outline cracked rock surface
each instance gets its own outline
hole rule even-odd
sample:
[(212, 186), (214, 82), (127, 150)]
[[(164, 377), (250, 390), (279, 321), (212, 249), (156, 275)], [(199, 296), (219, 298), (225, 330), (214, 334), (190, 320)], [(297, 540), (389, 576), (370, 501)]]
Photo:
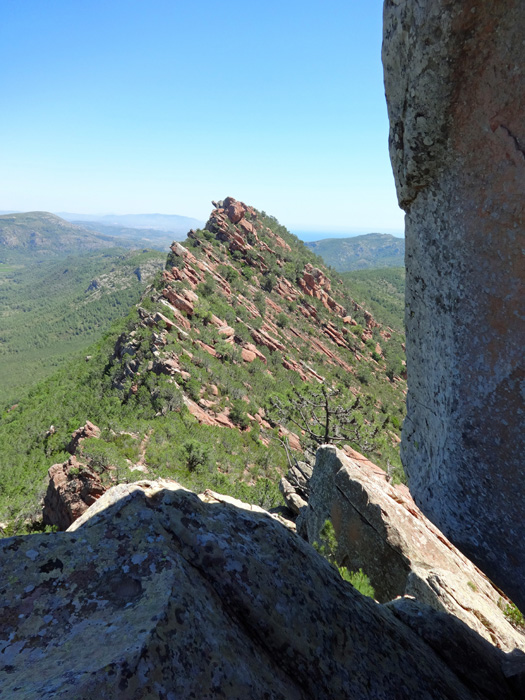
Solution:
[(406, 314), (408, 386), (407, 415), (403, 430), (402, 456), (413, 497), (427, 516), (524, 610), (525, 606), (525, 538), (520, 515), (525, 499), (525, 372), (522, 355), (525, 344), (524, 244), (525, 138), (525, 51), (525, 6), (518, 0), (502, 0), (498, 3), (442, 0), (385, 0), (383, 58), (390, 125), (390, 152), (399, 202), (406, 213)]
[[(116, 486), (109, 490), (65, 532), (1, 540), (2, 582), (0, 589), (0, 698), (38, 699), (145, 698), (326, 698), (470, 700), (495, 697), (490, 688), (482, 691), (466, 665), (458, 671), (459, 655), (453, 668), (401, 619), (401, 615), (359, 594), (305, 542), (261, 509), (221, 502), (212, 494), (200, 497), (168, 481)], [(480, 664), (500, 669), (504, 654), (475, 635), (452, 624), (446, 635)], [(500, 700), (517, 697), (501, 673), (495, 671)], [(438, 634), (433, 623), (432, 644)]]
[(410, 596), (436, 610), (452, 614), (486, 640), (508, 652), (518, 649), (525, 653), (525, 636), (510, 624), (501, 609), (509, 602), (482, 572), (457, 549), (419, 509), (405, 486), (388, 484), (385, 472), (368, 460), (351, 458), (333, 446), (326, 445), (318, 449), (316, 463), (309, 483), (310, 495), (307, 507), (301, 510), (297, 523), (298, 531), (311, 542), (316, 541), (326, 519), (331, 518), (338, 542), (338, 561), (352, 572), (362, 569), (369, 577), (378, 601), (385, 603), (399, 596)]

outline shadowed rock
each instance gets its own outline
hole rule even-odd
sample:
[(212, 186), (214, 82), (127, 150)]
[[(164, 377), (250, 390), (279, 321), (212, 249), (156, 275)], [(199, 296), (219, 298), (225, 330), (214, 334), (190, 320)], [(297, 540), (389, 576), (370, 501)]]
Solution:
[(416, 506), (407, 488), (388, 484), (385, 472), (367, 460), (352, 459), (333, 446), (323, 446), (317, 450), (316, 464), (309, 485), (308, 507), (301, 509), (297, 524), (298, 530), (311, 542), (316, 541), (326, 519), (332, 520), (338, 541), (338, 561), (352, 571), (362, 568), (369, 577), (379, 602), (386, 602), (398, 596), (409, 595), (439, 611), (451, 613), (488, 641), (507, 651), (518, 648), (525, 652), (525, 636), (510, 624), (502, 610), (509, 602), (478, 568), (450, 543)]
[[(208, 503), (172, 482), (144, 482), (111, 488), (65, 533), (11, 538), (0, 542), (3, 582), (0, 592), (0, 695), (7, 698), (127, 698), (131, 700), (147, 697), (200, 698), (317, 698), (474, 700), (494, 697), (475, 686), (467, 663), (463, 669), (458, 650), (454, 671), (393, 612), (360, 595), (306, 543), (269, 515), (249, 506), (237, 507), (207, 498)], [(478, 636), (467, 630), (458, 646), (470, 664)], [(515, 698), (503, 677), (499, 677), (501, 700)], [(491, 647), (488, 653), (497, 668), (505, 660), (503, 653)]]
[(525, 34), (525, 5), (517, 0), (502, 0), (498, 3), (438, 0), (385, 1), (383, 59), (390, 126), (390, 153), (400, 206), (406, 211), (406, 313), (408, 385), (407, 416), (403, 431), (402, 456), (413, 496), (426, 515), (521, 606), (525, 609), (525, 536), (520, 516), (525, 498), (524, 366), (525, 326), (525, 264), (523, 255), (525, 200), (525, 56), (522, 45)]

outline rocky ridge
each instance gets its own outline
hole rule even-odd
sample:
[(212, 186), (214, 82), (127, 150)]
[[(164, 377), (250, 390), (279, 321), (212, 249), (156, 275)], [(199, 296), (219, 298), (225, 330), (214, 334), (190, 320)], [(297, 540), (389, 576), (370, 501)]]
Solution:
[[(302, 248), (284, 229), (282, 235), (266, 224), (263, 216), (254, 209), (230, 197), (216, 205), (203, 231), (190, 231), (186, 245), (174, 241), (161, 281), (149, 292), (147, 302), (140, 307), (138, 325), (119, 339), (114, 352), (114, 387), (128, 395), (136, 394), (151, 374), (166, 376), (168, 382), (182, 390), (184, 405), (199, 422), (206, 425), (232, 427), (230, 391), (223, 386), (220, 379), (210, 379), (214, 371), (195, 373), (196, 365), (230, 362), (239, 366), (255, 364), (251, 374), (264, 373), (276, 382), (279, 375), (289, 385), (339, 382), (344, 372), (351, 395), (363, 394), (360, 365), (389, 392), (401, 411), (404, 381), (400, 376), (387, 379), (383, 347), (401, 342), (398, 334), (378, 323), (368, 311), (352, 299), (340, 280), (331, 280), (327, 270), (304, 260)], [(261, 431), (261, 436), (276, 423), (269, 423), (264, 398), (257, 400), (253, 393), (247, 409), (249, 424)], [(298, 436), (281, 425), (280, 432), (289, 435), (294, 448), (299, 448)], [(189, 383), (198, 376), (199, 392), (187, 393)], [(251, 377), (247, 373), (244, 384), (250, 396)], [(376, 402), (370, 413), (379, 414), (381, 402)], [(396, 445), (397, 433), (390, 427), (392, 445)]]
[[(383, 325), (352, 297), (351, 291), (309, 250), (273, 218), (229, 197), (214, 208), (204, 229), (190, 232), (186, 242), (172, 244), (166, 269), (146, 290), (140, 303), (121, 324), (121, 330), (86, 352), (86, 366), (75, 365), (0, 420), (1, 463), (6, 465), (6, 491), (0, 495), (0, 520), (10, 522), (8, 531), (17, 532), (35, 520), (43, 482), (51, 464), (62, 464), (61, 473), (75, 475), (79, 465), (68, 465), (64, 452), (71, 439), (71, 430), (90, 421), (102, 428), (100, 437), (84, 455), (76, 454), (77, 460), (110, 484), (117, 473), (123, 478), (134, 479), (137, 466), (156, 477), (170, 477), (197, 491), (207, 487), (270, 507), (281, 502), (277, 484), (286, 468), (287, 459), (281, 441), (297, 452), (302, 449), (302, 429), (274, 412), (274, 397), (293, 410), (294, 392), (307, 394), (320, 385), (341, 388), (340, 396), (355, 406), (356, 420), (352, 444), (356, 449), (369, 450), (373, 459), (384, 466), (395, 461), (400, 471), (398, 444), (404, 405), (402, 334)], [(56, 429), (48, 436), (49, 424)]]

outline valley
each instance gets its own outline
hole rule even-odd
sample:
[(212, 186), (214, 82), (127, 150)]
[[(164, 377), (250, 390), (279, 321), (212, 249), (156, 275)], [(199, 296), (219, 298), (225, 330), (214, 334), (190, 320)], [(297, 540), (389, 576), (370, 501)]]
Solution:
[(155, 251), (131, 251), (119, 248), (104, 248), (99, 250), (40, 259), (20, 255), (16, 264), (0, 264), (0, 403), (2, 407), (16, 402), (28, 387), (62, 365), (75, 353), (80, 353), (106, 331), (116, 319), (121, 318), (140, 297), (147, 284), (164, 265), (165, 255)]
[[(11, 533), (38, 526), (49, 466), (69, 460), (66, 448), (73, 432), (90, 421), (100, 427), (100, 435), (82, 443), (71, 479), (82, 469), (97, 473), (106, 484), (139, 479), (146, 473), (152, 478), (170, 477), (195, 490), (211, 488), (269, 508), (283, 502), (277, 484), (287, 467), (287, 453), (301, 455), (306, 441), (297, 426), (298, 397), (311, 395), (321, 385), (341, 392), (337, 400), (353, 415), (348, 431), (348, 444), (371, 457), (399, 479), (403, 479), (398, 447), (405, 392), (402, 323), (382, 323), (380, 303), (373, 313), (353, 296), (351, 288), (275, 219), (230, 198), (215, 207), (204, 229), (191, 231), (185, 243), (173, 243), (165, 269), (146, 290), (137, 306), (100, 340), (76, 359), (20, 397), (16, 407), (7, 406), (0, 420), (0, 519)], [(73, 269), (85, 296), (87, 287), (94, 303), (120, 307), (108, 294), (96, 297), (103, 287), (122, 286), (122, 276), (117, 265), (93, 275), (61, 260), (49, 276)], [(34, 298), (26, 312), (36, 314), (46, 286), (46, 275), (33, 284)], [(81, 295), (71, 299), (75, 329), (84, 324)], [(50, 308), (47, 323), (53, 332), (52, 315), (58, 313)]]

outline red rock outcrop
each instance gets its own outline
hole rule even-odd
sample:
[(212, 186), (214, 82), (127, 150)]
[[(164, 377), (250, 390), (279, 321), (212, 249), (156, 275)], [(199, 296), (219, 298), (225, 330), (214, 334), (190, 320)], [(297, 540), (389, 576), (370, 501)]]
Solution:
[(76, 454), (78, 448), (82, 441), (87, 438), (99, 438), (101, 430), (95, 425), (87, 420), (85, 425), (79, 428), (72, 434), (72, 438), (67, 447), (67, 451), (72, 455)]
[(61, 530), (65, 530), (93, 504), (106, 490), (98, 474), (84, 464), (78, 461), (75, 456), (71, 456), (65, 463), (53, 465), (48, 471), (49, 482), (44, 499), (43, 514), (43, 524), (54, 526)]
[(330, 282), (319, 268), (313, 267), (310, 263), (305, 266), (303, 277), (306, 284), (310, 289), (315, 290), (321, 288), (328, 292), (330, 291), (331, 287)]
[(303, 278), (299, 280), (298, 284), (306, 295), (319, 299), (326, 308), (332, 311), (339, 316), (346, 317), (345, 309), (332, 298), (329, 293), (331, 286), (329, 281), (321, 270), (308, 263), (305, 267), (303, 274)]
[(303, 381), (308, 381), (308, 376), (299, 363), (292, 359), (288, 359), (283, 356), (282, 362), (283, 366), (287, 369), (297, 372)]
[(516, 0), (477, 3), (440, 0), (385, 2), (383, 59), (390, 126), (390, 152), (400, 206), (406, 211), (406, 321), (408, 384), (407, 418), (403, 432), (402, 455), (413, 495), (423, 511), (521, 607), (525, 610), (525, 540), (521, 515), (525, 498), (525, 371), (523, 365), (525, 330), (523, 235), (525, 223), (525, 52), (525, 6)]
[(187, 298), (187, 294), (184, 294), (189, 290), (183, 290), (182, 293), (178, 293), (174, 290), (170, 288), (165, 288), (162, 293), (165, 298), (174, 306), (181, 311), (186, 313), (191, 316), (194, 312), (194, 303)]
[(236, 429), (235, 424), (229, 419), (227, 410), (217, 414), (216, 414), (201, 407), (194, 401), (184, 396), (184, 402), (191, 414), (196, 418), (198, 422), (205, 425), (223, 427), (234, 429)]
[(229, 219), (233, 224), (237, 224), (244, 216), (246, 208), (244, 204), (238, 201), (231, 197), (227, 197), (224, 201), (223, 207)]
[(250, 332), (256, 344), (259, 345), (264, 346), (273, 351), (285, 351), (285, 346), (276, 339), (270, 336), (269, 334), (262, 330), (257, 330), (253, 328), (250, 328)]

